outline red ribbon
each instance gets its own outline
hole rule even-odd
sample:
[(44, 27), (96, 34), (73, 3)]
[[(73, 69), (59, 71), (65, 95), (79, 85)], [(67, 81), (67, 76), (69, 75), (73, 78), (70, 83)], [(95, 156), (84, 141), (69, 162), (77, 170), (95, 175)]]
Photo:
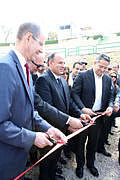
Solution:
[[(17, 180), (21, 177), (27, 172), (40, 162), (48, 156), (59, 148), (64, 145), (64, 141), (61, 140), (56, 146), (55, 146), (46, 154), (34, 164), (22, 173), (15, 178), (13, 179), (16, 180)], [(67, 136), (67, 140), (68, 140), (77, 135), (89, 127), (92, 126), (96, 119), (100, 117), (102, 115), (97, 115), (99, 116), (95, 116), (94, 119), (93, 117), (90, 123), (86, 126), (71, 134)]]

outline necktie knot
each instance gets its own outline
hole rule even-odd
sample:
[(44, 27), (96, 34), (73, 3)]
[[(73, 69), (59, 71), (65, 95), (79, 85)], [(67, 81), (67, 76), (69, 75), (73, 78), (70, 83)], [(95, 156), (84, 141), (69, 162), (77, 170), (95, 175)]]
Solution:
[(30, 71), (29, 64), (27, 62), (25, 65), (27, 71)]
[(25, 64), (26, 70), (26, 72), (28, 85), (30, 88), (30, 71), (29, 64), (27, 63)]

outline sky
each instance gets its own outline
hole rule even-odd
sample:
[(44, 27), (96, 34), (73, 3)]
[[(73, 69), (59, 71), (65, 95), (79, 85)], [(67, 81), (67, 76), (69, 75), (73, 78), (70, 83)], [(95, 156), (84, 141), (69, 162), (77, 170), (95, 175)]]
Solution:
[(15, 29), (22, 23), (30, 21), (35, 22), (40, 24), (45, 32), (52, 31), (54, 31), (59, 25), (70, 24), (77, 28), (81, 27), (90, 26), (96, 31), (100, 33), (103, 32), (111, 33), (112, 32), (120, 32), (120, 1), (118, 0), (58, 0), (19, 0), (21, 1), (15, 0), (2, 0), (0, 4), (0, 25), (4, 25), (9, 26)]

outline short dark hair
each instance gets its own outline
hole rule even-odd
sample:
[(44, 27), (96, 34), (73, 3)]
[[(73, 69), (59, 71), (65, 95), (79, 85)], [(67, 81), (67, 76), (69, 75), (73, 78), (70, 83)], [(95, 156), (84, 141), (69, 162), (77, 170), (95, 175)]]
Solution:
[(54, 60), (56, 53), (52, 53), (49, 57), (48, 55), (47, 65), (49, 66), (49, 60), (55, 61)]
[(40, 31), (40, 26), (34, 23), (32, 23), (28, 22), (28, 23), (21, 24), (18, 30), (17, 35), (17, 39), (21, 40), (24, 35), (29, 32), (30, 32), (34, 35), (32, 36), (38, 37), (36, 36), (40, 35), (41, 29)]
[(82, 65), (82, 62), (76, 62), (73, 64), (73, 68), (75, 68), (76, 64)]
[(110, 63), (110, 57), (104, 54), (100, 54), (96, 59), (97, 63), (98, 62), (103, 59), (108, 62)]

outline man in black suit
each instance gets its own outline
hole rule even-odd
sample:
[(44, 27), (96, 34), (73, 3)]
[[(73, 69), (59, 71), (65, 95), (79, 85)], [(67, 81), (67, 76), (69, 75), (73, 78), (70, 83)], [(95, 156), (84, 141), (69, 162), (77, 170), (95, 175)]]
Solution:
[[(65, 122), (65, 118), (61, 119), (61, 116), (53, 122), (54, 126), (59, 128), (60, 129), (64, 132), (68, 129), (69, 131), (73, 132), (82, 126), (79, 120), (75, 118), (70, 117), (69, 114), (70, 113), (76, 117), (79, 118), (81, 117), (85, 119), (89, 119), (89, 116), (81, 114), (82, 113), (75, 103), (72, 100), (70, 96), (69, 89), (69, 88), (65, 80), (59, 76), (63, 73), (64, 70), (65, 62), (63, 58), (58, 54), (53, 53), (48, 59), (49, 68), (47, 72), (39, 77), (36, 82), (35, 88), (37, 93), (42, 97), (42, 99), (51, 105), (55, 107), (59, 110), (61, 111), (69, 117), (68, 118)], [(53, 172), (52, 173), (52, 177), (50, 172), (53, 167), (54, 158), (55, 159), (57, 163), (58, 157), (58, 155), (60, 156), (59, 152), (57, 155), (56, 155), (50, 159), (49, 160), (48, 166), (50, 166), (46, 169), (45, 167), (41, 167), (40, 179), (48, 175), (48, 178), (48, 179), (53, 180), (54, 178), (55, 171)], [(56, 162), (54, 165), (55, 168), (56, 164)], [(48, 122), (49, 120), (49, 116), (48, 118)], [(52, 178), (50, 178), (51, 175)]]
[[(59, 110), (53, 106), (42, 99), (41, 96), (34, 91), (34, 105), (36, 110), (37, 110), (41, 117), (42, 117), (48, 121), (48, 122), (53, 124), (55, 126), (59, 128), (59, 129), (66, 130), (66, 123), (68, 120), (72, 122), (71, 126), (71, 128), (73, 123), (75, 125), (71, 131), (73, 130), (73, 131), (75, 130), (74, 127), (76, 128), (77, 126), (78, 128), (82, 127), (79, 120), (73, 117), (71, 117), (67, 114)], [(29, 64), (31, 74), (33, 75), (34, 72), (34, 75), (37, 71), (38, 67), (40, 67), (43, 63), (43, 59), (40, 55), (36, 55)], [(82, 112), (78, 109), (77, 108), (78, 113), (77, 111), (78, 114)], [(79, 115), (78, 116), (79, 118)]]
[[(94, 61), (94, 65), (93, 68), (79, 73), (73, 85), (72, 92), (72, 96), (75, 102), (82, 111), (83, 112), (90, 115), (91, 116), (95, 116), (97, 112), (102, 111), (106, 116), (110, 116), (112, 113), (113, 102), (112, 89), (111, 91), (112, 83), (111, 78), (106, 75), (105, 72), (110, 62), (110, 58), (107, 56), (103, 54), (102, 54)], [(77, 165), (76, 174), (79, 178), (83, 178), (83, 167), (85, 163), (84, 151), (86, 139), (88, 135), (88, 139), (86, 148), (87, 150), (86, 154), (87, 166), (91, 173), (92, 174), (97, 177), (99, 176), (98, 170), (96, 169), (94, 165), (95, 155), (97, 144), (97, 142), (99, 138), (100, 131), (103, 125), (103, 120), (102, 116), (95, 121), (96, 125), (92, 126), (75, 138), (77, 143), (75, 145), (75, 149)], [(108, 154), (104, 149), (104, 152), (100, 152), (107, 156)]]

